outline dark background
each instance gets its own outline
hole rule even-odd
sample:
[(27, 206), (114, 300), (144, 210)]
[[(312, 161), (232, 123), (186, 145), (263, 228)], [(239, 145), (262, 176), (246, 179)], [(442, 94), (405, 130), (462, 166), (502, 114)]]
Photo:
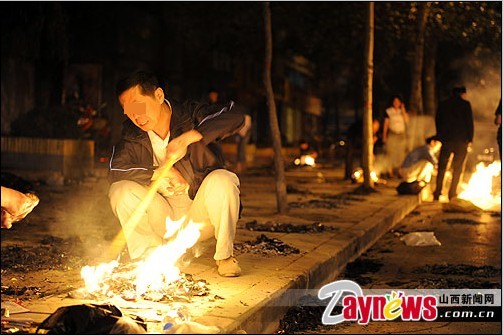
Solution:
[[(210, 87), (219, 90), (223, 99), (232, 98), (249, 111), (254, 119), (252, 142), (259, 146), (270, 145), (267, 109), (263, 85), (264, 39), (263, 2), (3, 2), (0, 6), (2, 25), (1, 102), (2, 136), (78, 137), (83, 135), (75, 125), (79, 106), (91, 106), (110, 121), (112, 143), (118, 137), (123, 116), (114, 94), (115, 84), (124, 73), (140, 68), (153, 70), (158, 73), (169, 98), (204, 100)], [(367, 2), (272, 2), (273, 44), (273, 83), (284, 145), (291, 145), (301, 138), (315, 138), (326, 145), (345, 136), (345, 130), (363, 114), (363, 89), (364, 33)], [(436, 101), (448, 95), (454, 84), (462, 83), (468, 87), (476, 118), (490, 123), (501, 94), (501, 2), (430, 2), (425, 51), (426, 60), (434, 39), (438, 49), (434, 56), (435, 64)], [(411, 67), (417, 39), (417, 2), (375, 2), (375, 36), (373, 117), (381, 118), (392, 94), (401, 94), (408, 103), (411, 83)], [(424, 110), (424, 115), (434, 115), (434, 110)]]

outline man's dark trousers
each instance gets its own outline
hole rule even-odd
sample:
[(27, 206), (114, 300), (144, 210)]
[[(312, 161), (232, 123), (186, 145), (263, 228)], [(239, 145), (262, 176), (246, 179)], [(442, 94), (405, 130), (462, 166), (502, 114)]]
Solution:
[(451, 165), (452, 169), (452, 179), (449, 191), (449, 200), (457, 196), (457, 189), (460, 178), (465, 166), (467, 154), (468, 143), (457, 141), (449, 142), (442, 143), (442, 145), (439, 157), (437, 181), (436, 184), (436, 188), (433, 195), (435, 199), (438, 199), (441, 193), (446, 170), (451, 153), (454, 155)]

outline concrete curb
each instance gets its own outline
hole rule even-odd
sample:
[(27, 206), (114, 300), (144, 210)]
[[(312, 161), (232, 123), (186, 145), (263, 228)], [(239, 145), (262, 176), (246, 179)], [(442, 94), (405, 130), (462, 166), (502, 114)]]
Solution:
[(314, 260), (308, 271), (300, 274), (281, 289), (266, 297), (260, 302), (241, 315), (223, 329), (222, 333), (234, 333), (244, 330), (248, 333), (273, 333), (278, 327), (278, 320), (282, 318), (290, 306), (294, 306), (296, 301), (303, 296), (306, 290), (318, 288), (336, 279), (336, 278), (349, 262), (353, 261), (369, 248), (384, 234), (409, 213), (414, 210), (420, 201), (420, 196), (401, 196), (396, 201), (380, 209), (377, 214), (364, 220), (353, 227), (350, 233), (353, 237), (348, 239), (342, 246), (339, 238), (333, 238), (317, 247), (314, 251), (303, 256), (299, 262), (305, 261), (310, 262)]

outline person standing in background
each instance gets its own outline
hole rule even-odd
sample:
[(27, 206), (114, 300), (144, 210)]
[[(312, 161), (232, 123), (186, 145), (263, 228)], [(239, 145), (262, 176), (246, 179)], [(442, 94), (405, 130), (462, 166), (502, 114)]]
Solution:
[(385, 146), (385, 154), (387, 161), (387, 167), (388, 177), (392, 178), (396, 178), (395, 171), (397, 173), (406, 155), (406, 132), (409, 119), (403, 100), (400, 96), (396, 95), (392, 97), (392, 106), (386, 109), (383, 127), (383, 134), (382, 141)]
[(465, 167), (467, 152), (473, 140), (474, 128), (473, 114), (470, 102), (466, 100), (467, 92), (465, 86), (453, 87), (452, 95), (449, 99), (442, 101), (439, 105), (435, 118), (438, 139), (443, 143), (440, 152), (436, 188), (433, 194), (435, 200), (439, 200), (442, 191), (445, 174), (451, 155), (453, 155), (451, 167), (452, 167), (452, 179), (448, 195), (449, 199), (457, 197), (457, 187)]
[(501, 98), (498, 106), (495, 112), (495, 117), (494, 124), (498, 126), (497, 135), (497, 140), (498, 144), (500, 161), (501, 161), (501, 157), (502, 135), (502, 129), (501, 125), (502, 121), (502, 113)]

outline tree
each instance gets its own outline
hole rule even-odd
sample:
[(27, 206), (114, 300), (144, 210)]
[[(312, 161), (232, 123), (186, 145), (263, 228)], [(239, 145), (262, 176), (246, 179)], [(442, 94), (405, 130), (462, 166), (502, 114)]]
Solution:
[(363, 123), (363, 135), (362, 158), (364, 178), (363, 188), (367, 189), (371, 189), (374, 187), (374, 183), (371, 177), (371, 173), (373, 168), (373, 143), (372, 120), (372, 99), (373, 75), (374, 31), (374, 2), (369, 2), (368, 6), (367, 27), (365, 38), (365, 52), (366, 60), (365, 65), (364, 100)]
[(273, 144), (276, 186), (277, 208), (279, 213), (284, 213), (288, 211), (287, 194), (284, 167), (284, 163), (282, 153), (282, 148), (280, 132), (278, 122), (271, 77), (272, 51), (272, 39), (271, 16), (270, 6), (269, 2), (264, 2), (265, 37), (266, 43), (265, 50), (264, 83), (266, 91), (267, 101), (269, 109), (269, 120)]
[[(460, 58), (460, 50), (469, 50), (488, 49), (497, 59), (501, 59), (501, 23), (501, 3), (496, 2), (433, 2), (430, 8), (426, 30), (426, 43), (423, 84), (424, 88), (424, 114), (433, 116), (436, 110), (437, 92), (437, 85), (451, 83), (441, 83), (445, 77), (451, 77), (450, 69), (443, 64), (452, 64), (452, 57)], [(438, 53), (439, 48), (444, 48), (447, 52)], [(436, 73), (436, 69), (441, 70)]]
[(415, 42), (415, 48), (414, 57), (412, 63), (411, 93), (409, 103), (409, 109), (412, 114), (422, 114), (423, 110), (422, 101), (422, 76), (423, 68), (425, 32), (428, 15), (429, 6), (430, 6), (429, 2), (420, 2), (419, 5), (417, 21), (417, 36)]

